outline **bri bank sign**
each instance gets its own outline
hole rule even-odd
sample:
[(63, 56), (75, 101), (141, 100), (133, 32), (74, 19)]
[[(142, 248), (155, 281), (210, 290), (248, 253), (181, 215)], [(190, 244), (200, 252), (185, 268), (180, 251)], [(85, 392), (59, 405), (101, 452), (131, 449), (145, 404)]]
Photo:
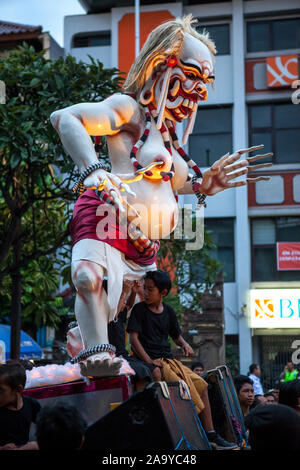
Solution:
[(250, 328), (300, 328), (300, 289), (252, 289), (250, 292)]

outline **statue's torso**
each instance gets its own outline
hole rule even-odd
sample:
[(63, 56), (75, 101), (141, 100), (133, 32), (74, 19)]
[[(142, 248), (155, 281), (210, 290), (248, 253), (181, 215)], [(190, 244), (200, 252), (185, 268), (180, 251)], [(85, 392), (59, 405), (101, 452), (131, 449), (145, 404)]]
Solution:
[[(175, 169), (175, 174), (171, 181), (155, 180), (144, 178), (139, 181), (130, 184), (130, 188), (136, 193), (136, 198), (128, 195), (127, 201), (137, 209), (141, 216), (141, 227), (147, 236), (153, 239), (167, 236), (176, 226), (178, 218), (178, 208), (173, 191), (183, 186), (187, 179), (188, 167), (172, 145), (172, 157), (165, 146), (160, 132), (156, 127), (153, 119), (148, 138), (136, 155), (138, 161), (144, 167), (155, 161), (164, 161), (164, 166), (159, 170), (169, 172), (173, 161)], [(145, 119), (140, 107), (137, 111), (132, 123), (128, 124), (125, 130), (113, 136), (108, 136), (107, 139), (110, 159), (112, 166), (112, 173), (119, 174), (134, 173), (134, 168), (130, 156), (130, 152), (135, 143), (139, 140), (144, 131), (145, 125)], [(157, 231), (158, 223), (161, 228)]]

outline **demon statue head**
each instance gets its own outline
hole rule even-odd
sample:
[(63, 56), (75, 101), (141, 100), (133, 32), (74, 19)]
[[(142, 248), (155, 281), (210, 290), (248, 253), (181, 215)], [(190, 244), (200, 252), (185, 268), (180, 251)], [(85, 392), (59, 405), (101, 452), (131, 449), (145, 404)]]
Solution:
[(174, 122), (180, 122), (188, 117), (188, 123), (183, 140), (184, 144), (192, 131), (199, 101), (207, 100), (207, 84), (213, 82), (214, 78), (213, 71), (214, 55), (216, 51), (214, 43), (209, 39), (208, 34), (200, 34), (191, 26), (195, 21), (190, 14), (182, 20), (178, 19), (162, 24), (151, 33), (130, 71), (124, 85), (124, 91), (135, 94), (142, 105), (154, 105), (158, 117), (156, 126), (160, 128), (164, 119), (168, 119)]

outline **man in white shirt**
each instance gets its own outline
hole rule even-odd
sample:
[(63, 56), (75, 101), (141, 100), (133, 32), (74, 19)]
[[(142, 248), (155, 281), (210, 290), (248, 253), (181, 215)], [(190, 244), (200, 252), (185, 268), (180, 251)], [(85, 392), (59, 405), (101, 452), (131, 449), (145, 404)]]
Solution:
[(261, 372), (260, 366), (257, 364), (251, 364), (249, 367), (249, 378), (253, 381), (254, 395), (264, 395), (263, 388), (261, 384), (260, 378)]

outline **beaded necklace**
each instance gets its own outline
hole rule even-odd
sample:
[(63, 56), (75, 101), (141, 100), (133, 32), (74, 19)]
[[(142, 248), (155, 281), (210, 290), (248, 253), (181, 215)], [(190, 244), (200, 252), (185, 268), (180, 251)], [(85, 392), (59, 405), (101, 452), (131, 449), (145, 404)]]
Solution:
[[(165, 147), (172, 157), (172, 149), (170, 141), (170, 137), (175, 148), (181, 157), (185, 160), (189, 167), (193, 169), (197, 178), (202, 177), (202, 172), (196, 163), (188, 156), (179, 143), (174, 124), (170, 120), (166, 120), (166, 125), (162, 122), (160, 130)], [(131, 160), (135, 169), (138, 170), (142, 168), (136, 157), (137, 152), (146, 141), (149, 135), (151, 126), (151, 115), (153, 118), (156, 124), (158, 119), (158, 114), (154, 106), (151, 102), (148, 106), (144, 106), (146, 118), (146, 123), (144, 133), (132, 148), (130, 155)], [(173, 161), (169, 172), (161, 172), (162, 179), (165, 181), (169, 181), (174, 176), (175, 172), (174, 164)], [(147, 176), (152, 176), (151, 170), (144, 173)], [(190, 180), (192, 176), (188, 175), (188, 180)]]
[[(166, 148), (171, 156), (172, 158), (172, 150), (169, 138), (169, 134), (168, 130), (165, 125), (163, 121), (160, 128), (160, 130), (159, 128), (164, 144), (165, 148)], [(164, 181), (168, 181), (174, 176), (175, 172), (174, 163), (172, 162), (171, 168), (169, 172), (162, 172), (160, 173)], [(158, 115), (156, 109), (152, 103), (151, 102), (148, 106), (148, 107), (153, 118), (156, 124), (158, 119)]]
[(176, 133), (174, 124), (170, 120), (166, 120), (166, 124), (168, 128), (172, 142), (175, 148), (181, 157), (185, 160), (189, 167), (193, 169), (195, 173), (198, 177), (202, 177), (202, 173), (200, 169), (196, 163), (189, 157), (181, 146), (180, 146), (178, 138)]

